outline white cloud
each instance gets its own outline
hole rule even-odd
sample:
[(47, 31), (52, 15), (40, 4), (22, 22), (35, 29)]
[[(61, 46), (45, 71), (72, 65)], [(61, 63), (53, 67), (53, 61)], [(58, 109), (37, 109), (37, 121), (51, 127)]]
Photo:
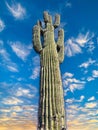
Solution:
[(13, 2), (13, 4), (9, 5), (6, 1), (6, 6), (7, 4), (8, 9), (13, 16), (14, 17), (16, 18), (14, 19), (20, 19), (20, 20), (25, 18), (26, 14), (26, 11), (24, 7), (22, 7), (20, 3)]
[[(87, 74), (89, 72), (89, 68), (90, 66), (93, 67), (97, 66), (97, 61), (90, 58), (85, 62), (83, 62), (83, 63), (79, 65), (79, 67), (85, 69), (84, 74)], [(89, 82), (95, 80), (95, 78), (98, 78), (98, 70), (92, 70), (92, 74), (90, 76), (86, 77), (86, 80)]]
[(83, 95), (79, 97), (81, 98), (78, 100), (74, 98), (68, 99), (64, 102), (70, 103), (74, 103), (81, 102), (83, 101), (85, 97)]
[(84, 88), (84, 83), (78, 82), (79, 83), (74, 83), (70, 84), (70, 86), (69, 87), (71, 92), (73, 92), (77, 89), (78, 90), (80, 90)]
[(95, 97), (93, 96), (89, 98), (88, 101), (92, 101), (95, 100)]
[(7, 51), (4, 46), (3, 41), (0, 41), (1, 46), (0, 47), (0, 51), (1, 63), (1, 67), (2, 65), (5, 69), (5, 66), (9, 71), (14, 72), (18, 72), (18, 68), (17, 64), (12, 61), (10, 57), (10, 55)]
[(80, 47), (77, 43), (75, 43), (73, 38), (69, 39), (65, 42), (65, 55), (69, 56), (67, 57), (75, 56), (77, 54), (82, 53), (82, 51)]
[(77, 54), (82, 53), (82, 51), (83, 47), (87, 48), (87, 51), (92, 53), (92, 52), (94, 49), (95, 48), (94, 43), (92, 40), (93, 36), (94, 38), (94, 33), (90, 33), (90, 31), (89, 31), (85, 34), (79, 33), (77, 37), (76, 38), (72, 37), (68, 39), (65, 43), (65, 55), (67, 55), (69, 57), (75, 56)]
[(31, 92), (27, 89), (19, 88), (18, 89), (16, 93), (16, 96), (20, 96), (27, 95)]
[(94, 78), (98, 78), (98, 70), (93, 70), (92, 75)]
[(2, 32), (4, 30), (5, 26), (4, 22), (0, 19), (0, 32)]
[(96, 78), (94, 78), (90, 76), (90, 77), (87, 78), (87, 81), (92, 81)]
[(1, 56), (3, 60), (5, 60), (9, 61), (11, 59), (9, 58), (10, 56), (4, 47), (4, 45), (3, 41), (0, 40), (0, 45), (1, 43), (0, 48), (0, 56)]
[(68, 1), (66, 1), (65, 6), (71, 8), (72, 7), (72, 3)]
[(18, 72), (17, 66), (16, 65), (12, 66), (13, 65), (7, 65), (8, 70), (12, 72)]
[(5, 49), (4, 48), (0, 48), (0, 55), (1, 55), (3, 60), (7, 60), (8, 62), (9, 58), (9, 55)]
[(94, 64), (96, 61), (91, 59), (90, 57), (88, 60), (88, 61), (85, 62), (78, 66), (81, 68), (85, 68), (85, 69), (89, 67), (89, 66)]
[(6, 89), (12, 85), (10, 82), (9, 84), (6, 82), (0, 82), (0, 87), (5, 88), (6, 88)]
[(86, 97), (82, 95), (81, 97), (80, 95), (80, 102), (84, 100), (83, 99)]
[(22, 106), (12, 106), (10, 110), (17, 112), (19, 112), (23, 111), (23, 110)]
[[(89, 82), (95, 80), (97, 77), (98, 79), (98, 70), (93, 70), (92, 73), (92, 75), (88, 77), (87, 78), (88, 83)], [(96, 64), (95, 63), (95, 65), (96, 65)]]
[[(13, 96), (16, 97), (17, 97), (24, 98), (22, 97), (29, 99), (27, 98), (32, 98), (32, 100), (35, 96), (37, 92), (37, 88), (36, 87), (31, 85), (32, 84), (28, 84), (24, 83), (26, 84), (22, 83), (11, 83), (13, 84), (9, 84), (10, 88), (10, 91), (8, 88), (8, 93)], [(3, 83), (1, 84), (0, 85), (2, 85), (4, 89), (4, 85), (5, 85), (5, 86), (6, 88), (7, 84), (4, 84), (3, 86)]]
[(35, 112), (38, 107), (39, 106), (33, 105), (23, 105), (19, 106), (18, 105), (9, 107), (10, 109), (9, 110), (13, 112), (23, 112), (25, 109), (25, 112), (28, 111), (28, 113), (32, 111), (33, 112)]
[(76, 38), (76, 42), (82, 47), (84, 47), (86, 43), (90, 41), (94, 36), (94, 33), (90, 33), (89, 31), (87, 32), (86, 33), (86, 34), (79, 33), (78, 37)]
[[(70, 103), (66, 103), (66, 107), (67, 107), (66, 111), (67, 121), (68, 128), (72, 130), (74, 129), (77, 130), (83, 130), (81, 129), (90, 130), (91, 128), (93, 129), (94, 127), (94, 130), (97, 130), (98, 126), (97, 127), (98, 122), (97, 124), (98, 120), (97, 122), (98, 109), (97, 108), (98, 104), (95, 102), (85, 103), (85, 105), (84, 102), (79, 102), (79, 103), (75, 101), (79, 101), (73, 98), (70, 100)], [(84, 98), (83, 96), (82, 98), (83, 94), (81, 97), (80, 99)], [(83, 107), (83, 103), (84, 105)]]
[(15, 93), (16, 96), (23, 96), (30, 97), (34, 97), (34, 94), (31, 94), (29, 89), (26, 89), (19, 87)]
[(0, 109), (0, 112), (9, 113), (10, 111), (10, 109)]
[(66, 101), (65, 102), (69, 103), (73, 103), (74, 102), (74, 98), (70, 98), (72, 99), (66, 99)]
[[(67, 71), (64, 75), (66, 76), (63, 78), (63, 84), (66, 89), (67, 87), (67, 91), (66, 92), (70, 91), (73, 92), (77, 89), (78, 90), (80, 90), (84, 88), (85, 82), (77, 79), (72, 76), (74, 75), (70, 73), (70, 75)], [(68, 76), (69, 74), (69, 78)], [(66, 95), (66, 94), (65, 93), (65, 95)]]
[(85, 108), (94, 108), (98, 105), (97, 104), (96, 102), (90, 102), (92, 103), (87, 103), (85, 104)]
[(32, 75), (30, 77), (31, 79), (35, 79), (39, 76), (40, 68), (38, 65), (37, 67), (35, 67), (32, 71)]
[(91, 53), (93, 53), (93, 51), (95, 48), (95, 43), (93, 41), (89, 41), (91, 42), (88, 42), (87, 47), (86, 47), (88, 52)]
[(33, 64), (35, 65), (39, 65), (40, 64), (40, 60), (39, 56), (37, 56), (33, 57), (32, 61), (33, 59)]
[(63, 76), (63, 78), (69, 77), (69, 78), (73, 77), (73, 74), (68, 72), (66, 72)]
[(29, 48), (29, 44), (28, 46), (23, 44), (24, 43), (22, 43), (18, 41), (16, 42), (9, 42), (10, 45), (12, 49), (18, 57), (24, 61), (25, 61), (27, 57), (30, 53), (31, 49)]
[(15, 105), (23, 103), (23, 101), (15, 97), (7, 97), (9, 98), (4, 98), (2, 102), (3, 104), (10, 105)]

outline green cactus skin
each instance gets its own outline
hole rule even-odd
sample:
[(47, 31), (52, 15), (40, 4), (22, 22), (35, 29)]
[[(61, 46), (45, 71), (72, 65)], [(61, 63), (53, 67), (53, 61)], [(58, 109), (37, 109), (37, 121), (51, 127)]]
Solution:
[[(43, 17), (44, 17), (45, 27), (43, 29), (40, 21), (38, 21), (37, 25), (34, 26), (33, 31), (33, 46), (36, 52), (38, 52), (40, 55), (40, 72), (41, 76), (40, 81), (40, 96), (39, 101), (38, 120), (38, 130), (66, 130), (65, 116), (64, 101), (64, 97), (62, 83), (61, 79), (60, 68), (59, 66), (62, 61), (63, 63), (64, 57), (64, 33), (63, 29), (60, 29), (58, 32), (58, 39), (57, 43), (55, 42), (54, 35), (54, 29), (58, 27), (60, 23), (60, 15), (56, 14), (55, 18), (55, 22), (56, 23), (52, 24), (52, 18), (45, 10)], [(41, 37), (43, 37), (43, 44), (41, 44)]]

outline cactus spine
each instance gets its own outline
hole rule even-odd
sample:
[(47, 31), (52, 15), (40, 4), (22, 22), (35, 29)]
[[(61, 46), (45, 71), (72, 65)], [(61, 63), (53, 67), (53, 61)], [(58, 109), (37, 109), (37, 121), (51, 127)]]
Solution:
[[(61, 78), (59, 66), (60, 63), (63, 62), (64, 58), (64, 33), (63, 29), (60, 29), (58, 32), (58, 39), (56, 43), (55, 44), (54, 33), (54, 29), (58, 27), (60, 23), (60, 15), (56, 14), (55, 18), (55, 22), (56, 23), (52, 24), (52, 17), (45, 11), (43, 16), (44, 18), (45, 27), (43, 28), (41, 24), (41, 21), (38, 21), (37, 25), (34, 26), (33, 31), (33, 46), (36, 52), (38, 52), (40, 55), (40, 61), (41, 69), (40, 74), (41, 72), (40, 87), (40, 97), (39, 101), (38, 120), (38, 130), (66, 130), (65, 118), (64, 101), (63, 91)], [(41, 37), (43, 37), (43, 42), (41, 45)]]

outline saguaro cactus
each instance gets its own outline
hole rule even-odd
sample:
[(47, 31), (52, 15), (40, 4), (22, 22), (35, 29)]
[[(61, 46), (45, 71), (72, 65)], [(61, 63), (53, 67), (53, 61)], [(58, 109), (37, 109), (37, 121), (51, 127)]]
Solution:
[[(52, 24), (52, 18), (45, 10), (43, 17), (44, 17), (44, 21), (45, 25), (43, 28), (40, 20), (39, 22), (38, 20), (37, 25), (34, 26), (33, 31), (33, 46), (37, 53), (38, 52), (40, 55), (40, 71), (41, 75), (40, 82), (40, 96), (39, 101), (38, 120), (38, 130), (66, 130), (65, 118), (64, 101), (63, 91), (61, 77), (59, 65), (63, 60), (64, 58), (64, 33), (63, 29), (60, 29), (58, 32), (58, 38), (57, 42), (55, 42), (54, 35), (54, 29), (58, 27), (60, 23), (60, 15), (56, 14), (54, 24)], [(43, 43), (40, 42), (43, 41)], [(44, 40), (41, 40), (42, 39)]]

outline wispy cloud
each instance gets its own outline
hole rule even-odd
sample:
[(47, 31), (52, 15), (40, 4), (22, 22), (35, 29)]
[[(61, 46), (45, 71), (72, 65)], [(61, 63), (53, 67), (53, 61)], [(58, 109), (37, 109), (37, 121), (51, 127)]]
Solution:
[(18, 57), (24, 61), (25, 61), (27, 57), (30, 53), (31, 49), (29, 45), (28, 46), (23, 43), (19, 42), (20, 41), (12, 42), (10, 41), (9, 43), (13, 51), (14, 53), (15, 51), (15, 53)]
[(82, 102), (84, 100), (85, 96), (82, 95), (82, 97), (81, 95), (79, 100), (78, 100), (74, 98), (68, 99), (66, 99), (66, 103), (73, 103)]
[(91, 60), (93, 59), (89, 58), (88, 61), (85, 62), (78, 66), (81, 68), (85, 68), (85, 69), (89, 67), (89, 66), (94, 64), (95, 62), (96, 64), (96, 60)]
[(7, 60), (9, 60), (9, 56), (10, 57), (8, 53), (4, 47), (4, 44), (2, 40), (0, 40), (0, 54), (2, 58), (2, 59)]
[(87, 108), (94, 108), (98, 105), (97, 104), (96, 102), (92, 102), (90, 103), (86, 103), (85, 106)]
[(5, 88), (8, 89), (8, 87), (9, 87), (13, 84), (9, 83), (9, 84), (6, 82), (0, 82), (0, 86), (1, 88)]
[(93, 96), (89, 98), (88, 101), (92, 101), (95, 100), (95, 97)]
[(95, 80), (97, 77), (98, 79), (98, 70), (92, 70), (92, 72), (91, 76), (88, 76), (87, 79), (88, 82)]
[(65, 6), (71, 8), (72, 7), (72, 3), (70, 1), (66, 1)]
[[(67, 119), (67, 125), (69, 129), (74, 130), (72, 129), (77, 130), (83, 130), (81, 129), (90, 130), (91, 128), (95, 128), (93, 129), (97, 130), (98, 127), (96, 126), (98, 126), (97, 121), (98, 123), (97, 116), (98, 112), (97, 107), (98, 103), (96, 102), (92, 102), (94, 101), (86, 102), (82, 100), (84, 100), (84, 96), (83, 95), (79, 98), (84, 102), (77, 102), (78, 100), (74, 98), (68, 100), (71, 102), (66, 103), (67, 110), (66, 108), (67, 113), (66, 111), (67, 115), (66, 113)], [(94, 99), (93, 97), (90, 98)]]
[(87, 47), (86, 47), (88, 52), (92, 54), (94, 50), (96, 47), (95, 48), (95, 43), (93, 41), (89, 41), (91, 42), (88, 42)]
[(36, 56), (32, 58), (33, 64), (33, 65), (38, 66), (39, 66), (40, 62), (40, 57), (38, 56)]
[(69, 57), (75, 56), (77, 54), (82, 53), (82, 51), (79, 45), (75, 43), (73, 38), (68, 39), (65, 43), (65, 55), (67, 55)]
[(25, 95), (25, 96), (29, 94), (30, 92), (30, 90), (21, 88), (19, 87), (16, 93), (16, 96), (21, 96)]
[[(28, 121), (29, 120), (25, 121), (27, 120), (24, 121), (26, 122), (20, 121), (20, 125), (19, 122), (19, 121), (14, 120), (16, 119), (9, 118), (8, 119), (10, 121), (5, 121), (7, 122), (2, 124), (5, 124), (0, 126), (0, 130), (10, 130), (11, 129), (18, 130), (22, 129), (20, 130), (24, 130), (28, 129), (29, 126), (29, 130), (36, 130), (37, 126), (36, 123)], [(7, 118), (3, 118), (6, 120)], [(18, 123), (19, 125), (17, 125)], [(12, 125), (9, 125), (10, 124)]]
[(22, 104), (23, 102), (23, 101), (15, 97), (7, 97), (9, 98), (4, 98), (2, 101), (3, 104), (9, 105), (13, 105)]
[(70, 73), (66, 72), (63, 77), (63, 83), (64, 87), (68, 90), (66, 92), (70, 91), (73, 92), (76, 90), (80, 90), (84, 88), (85, 82), (86, 81), (77, 80), (79, 79), (74, 78), (74, 75)]
[(1, 46), (0, 47), (0, 54), (1, 62), (1, 66), (2, 66), (6, 67), (9, 71), (14, 72), (18, 72), (19, 71), (18, 68), (17, 64), (12, 61), (10, 57), (10, 55), (5, 48), (4, 45), (3, 41), (0, 41)]
[(79, 33), (77, 39), (76, 37), (76, 42), (82, 47), (84, 47), (86, 43), (87, 43), (94, 37), (94, 33), (90, 33), (90, 31), (89, 31), (87, 32), (86, 33), (86, 34)]
[[(84, 71), (84, 74), (88, 74), (89, 75), (85, 76), (84, 80), (85, 79), (89, 82), (95, 80), (97, 77), (98, 79), (98, 70), (94, 68), (97, 67), (97, 60), (95, 60), (90, 58), (85, 62), (84, 62), (77, 67), (81, 68), (82, 71)], [(91, 69), (92, 67), (92, 71)]]
[(2, 32), (4, 30), (5, 26), (4, 22), (2, 22), (4, 21), (0, 19), (0, 32)]
[(87, 78), (88, 83), (89, 82), (94, 80), (96, 79), (91, 76), (90, 76), (88, 77)]
[(14, 3), (10, 4), (6, 2), (6, 5), (8, 9), (15, 19), (20, 19), (20, 20), (25, 18), (26, 14), (26, 9), (24, 7), (23, 8), (21, 4), (14, 1), (12, 2)]
[(38, 78), (40, 70), (40, 67), (38, 66), (34, 68), (33, 67), (32, 74), (30, 77), (30, 78), (36, 80), (34, 79)]
[(86, 34), (79, 33), (77, 37), (76, 38), (72, 37), (68, 39), (65, 43), (65, 55), (67, 55), (69, 57), (75, 56), (77, 54), (82, 53), (83, 46), (85, 48), (87, 48), (87, 52), (93, 53), (91, 52), (95, 49), (94, 42), (92, 40), (93, 36), (94, 38), (94, 33), (92, 33), (89, 31), (87, 32), (86, 33)]
[(9, 65), (7, 65), (8, 70), (12, 72), (18, 72), (18, 70), (16, 64), (11, 65), (13, 64)]
[(69, 77), (67, 78), (72, 78), (74, 74), (67, 72), (63, 75), (62, 79), (63, 77), (63, 79)]
[(15, 94), (15, 96), (20, 97), (22, 96), (23, 97), (31, 98), (35, 96), (35, 95), (34, 91), (32, 94), (30, 90), (31, 89), (27, 89), (19, 87), (16, 91)]
[(92, 76), (95, 78), (98, 78), (98, 70), (93, 70), (92, 72)]
[(23, 81), (21, 84), (21, 82), (15, 83), (10, 83), (10, 84), (5, 82), (1, 82), (3, 83), (0, 83), (0, 87), (1, 85), (3, 89), (7, 89), (8, 96), (9, 94), (11, 98), (12, 95), (12, 97), (21, 98), (25, 98), (29, 100), (31, 100), (27, 98), (33, 98), (31, 99), (35, 98), (35, 96), (37, 92), (37, 88), (31, 84), (25, 83), (24, 85)]

